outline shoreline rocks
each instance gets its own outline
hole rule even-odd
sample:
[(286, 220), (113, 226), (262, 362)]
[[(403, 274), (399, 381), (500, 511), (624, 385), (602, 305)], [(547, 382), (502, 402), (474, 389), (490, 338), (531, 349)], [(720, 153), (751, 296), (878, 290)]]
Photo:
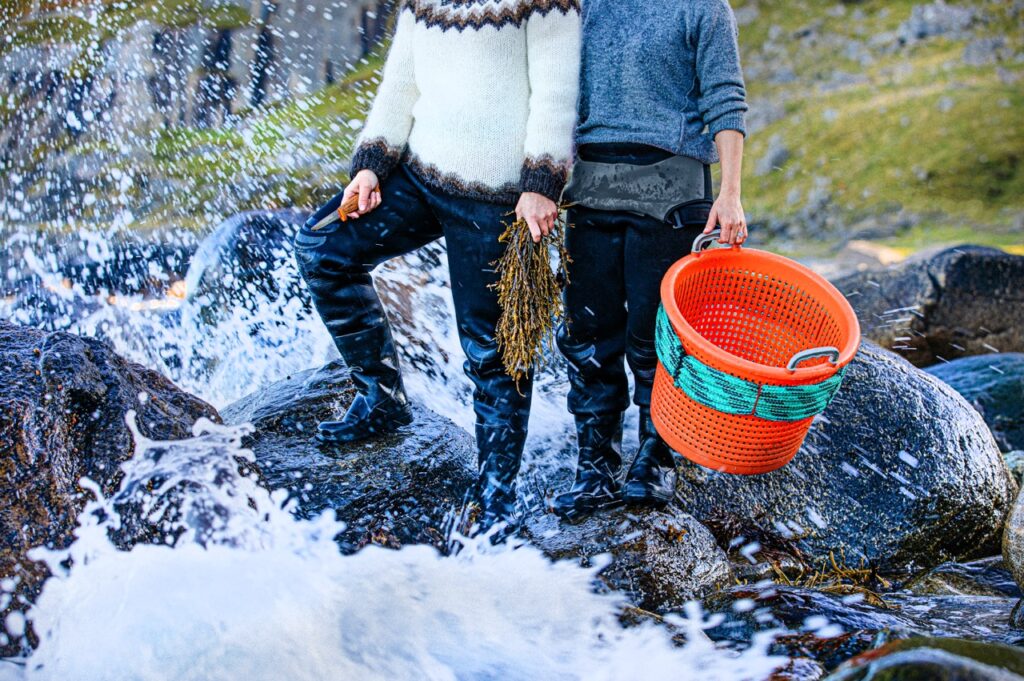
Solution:
[[(448, 531), (463, 524), (463, 505), (476, 478), (476, 453), (472, 436), (443, 417), (414, 403), (415, 423), (388, 436), (349, 445), (320, 445), (313, 438), (317, 421), (341, 414), (354, 394), (342, 361), (299, 373), (221, 410), (226, 423), (252, 422), (256, 430), (245, 444), (253, 449), (258, 466), (271, 489), (287, 488), (296, 499), (298, 516), (308, 517), (332, 508), (347, 527), (336, 539), (343, 552), (353, 552), (370, 543), (396, 548), (411, 543), (428, 543), (445, 552), (453, 549)], [(729, 562), (709, 531), (689, 515), (676, 511), (661, 513), (636, 509), (622, 509), (600, 514), (577, 525), (563, 525), (552, 515), (536, 512), (525, 519), (524, 539), (553, 559), (571, 559), (586, 564), (598, 554), (612, 559), (598, 577), (607, 587), (625, 592), (640, 607), (660, 612), (679, 608), (687, 601), (731, 581)]]
[(832, 282), (847, 297), (857, 313), (864, 336), (884, 347), (895, 351), (919, 368), (963, 356), (989, 354), (996, 352), (1024, 352), (1024, 256), (1016, 256), (994, 248), (965, 245), (943, 250), (933, 254), (922, 253), (890, 268), (853, 273)]
[(865, 341), (834, 401), (813, 425), (800, 453), (783, 469), (757, 476), (731, 476), (683, 462), (677, 490), (677, 504), (713, 530), (722, 546), (748, 547), (738, 560), (787, 557), (803, 563), (820, 564), (834, 558), (852, 567), (867, 566), (885, 573), (901, 573), (931, 567), (950, 560), (996, 554), (1002, 526), (1017, 489), (983, 420), (966, 401), (945, 384), (886, 350)]
[(597, 576), (606, 587), (626, 593), (632, 603), (645, 610), (661, 614), (682, 609), (687, 601), (705, 596), (732, 583), (732, 570), (725, 552), (719, 547), (710, 531), (691, 516), (670, 508), (663, 512), (641, 509), (620, 508), (601, 512), (574, 525), (562, 524), (551, 514), (534, 515), (527, 520), (525, 533), (529, 542), (554, 560), (573, 559), (589, 567), (596, 556), (610, 556), (610, 565)]
[(966, 399), (984, 418), (1002, 452), (1006, 453), (1024, 449), (1024, 353), (994, 353), (992, 354), (961, 358), (928, 368), (927, 371), (949, 385)]
[(36, 596), (49, 573), (44, 565), (29, 560), (25, 552), (39, 545), (62, 549), (70, 544), (86, 497), (78, 482), (84, 477), (96, 482), (105, 495), (113, 495), (120, 482), (120, 464), (132, 457), (134, 446), (124, 415), (134, 409), (139, 429), (146, 437), (162, 440), (188, 438), (197, 418), (220, 420), (214, 408), (180, 389), (156, 372), (121, 358), (104, 342), (60, 332), (50, 333), (0, 321), (0, 489), (0, 577), (15, 581), (9, 602), (0, 594), (0, 656), (18, 654), (36, 641), (30, 627), (23, 635), (4, 631), (4, 621), (11, 611), (24, 611)]

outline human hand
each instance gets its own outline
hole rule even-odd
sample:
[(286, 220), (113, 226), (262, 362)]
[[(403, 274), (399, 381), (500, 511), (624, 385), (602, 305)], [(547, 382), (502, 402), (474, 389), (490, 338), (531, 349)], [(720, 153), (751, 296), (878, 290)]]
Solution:
[(359, 171), (345, 189), (342, 199), (342, 205), (354, 196), (358, 196), (358, 207), (355, 211), (348, 213), (348, 217), (357, 218), (370, 212), (381, 204), (381, 196), (379, 190), (379, 181), (374, 171), (364, 169)]
[(515, 210), (516, 218), (527, 221), (534, 243), (539, 242), (543, 236), (549, 235), (554, 225), (558, 212), (558, 207), (554, 201), (539, 193), (524, 192), (521, 196)]
[(738, 245), (744, 242), (747, 237), (747, 226), (739, 195), (730, 193), (721, 193), (713, 204), (703, 233), (708, 234), (714, 230), (719, 225), (722, 231), (717, 243)]

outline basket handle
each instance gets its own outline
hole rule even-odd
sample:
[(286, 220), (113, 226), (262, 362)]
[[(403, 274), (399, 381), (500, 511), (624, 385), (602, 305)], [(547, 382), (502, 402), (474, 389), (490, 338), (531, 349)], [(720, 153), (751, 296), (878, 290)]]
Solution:
[(800, 363), (809, 359), (820, 357), (828, 357), (833, 365), (837, 363), (840, 356), (840, 352), (838, 348), (831, 346), (821, 346), (800, 351), (793, 355), (786, 367), (791, 372), (796, 371)]
[[(707, 249), (712, 244), (718, 240), (721, 234), (721, 229), (720, 227), (707, 234), (701, 234), (696, 237), (691, 248), (691, 253), (698, 254)], [(732, 244), (732, 249), (740, 249), (740, 243)]]

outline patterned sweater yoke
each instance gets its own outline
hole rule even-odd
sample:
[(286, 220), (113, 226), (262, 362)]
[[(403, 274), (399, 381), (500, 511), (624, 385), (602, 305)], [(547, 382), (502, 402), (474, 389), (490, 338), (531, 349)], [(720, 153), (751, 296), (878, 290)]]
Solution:
[(380, 85), (358, 140), (352, 163), (352, 173), (369, 168), (382, 180), (402, 161), (427, 184), (445, 193), (499, 203), (514, 203), (522, 192), (537, 192), (557, 201), (567, 177), (572, 158), (580, 59), (580, 0), (405, 0), (399, 12), (394, 38), (382, 72)]

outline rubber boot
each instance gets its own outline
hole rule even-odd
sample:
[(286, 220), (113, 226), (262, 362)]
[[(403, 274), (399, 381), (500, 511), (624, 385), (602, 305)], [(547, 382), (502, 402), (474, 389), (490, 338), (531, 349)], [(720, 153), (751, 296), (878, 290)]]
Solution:
[(622, 500), (627, 503), (662, 508), (674, 497), (677, 477), (676, 467), (672, 452), (657, 432), (652, 422), (649, 407), (640, 407), (639, 434), (640, 444), (635, 458), (627, 473), (622, 489)]
[(581, 416), (576, 419), (579, 452), (574, 485), (566, 492), (558, 495), (552, 501), (552, 510), (564, 520), (575, 522), (603, 507), (616, 503), (619, 489), (617, 477), (621, 467), (622, 415), (617, 414), (613, 416)]
[(476, 425), (479, 471), (474, 497), (480, 508), (480, 515), (477, 521), (480, 530), (486, 532), (498, 523), (506, 523), (506, 537), (516, 525), (516, 480), (519, 472), (526, 435), (525, 429), (504, 425)]
[(404, 390), (397, 356), (389, 327), (384, 325), (334, 339), (350, 371), (350, 376), (358, 392), (342, 420), (321, 422), (318, 426), (317, 438), (324, 442), (340, 443), (353, 442), (373, 436), (388, 433), (411, 423), (413, 419)]

